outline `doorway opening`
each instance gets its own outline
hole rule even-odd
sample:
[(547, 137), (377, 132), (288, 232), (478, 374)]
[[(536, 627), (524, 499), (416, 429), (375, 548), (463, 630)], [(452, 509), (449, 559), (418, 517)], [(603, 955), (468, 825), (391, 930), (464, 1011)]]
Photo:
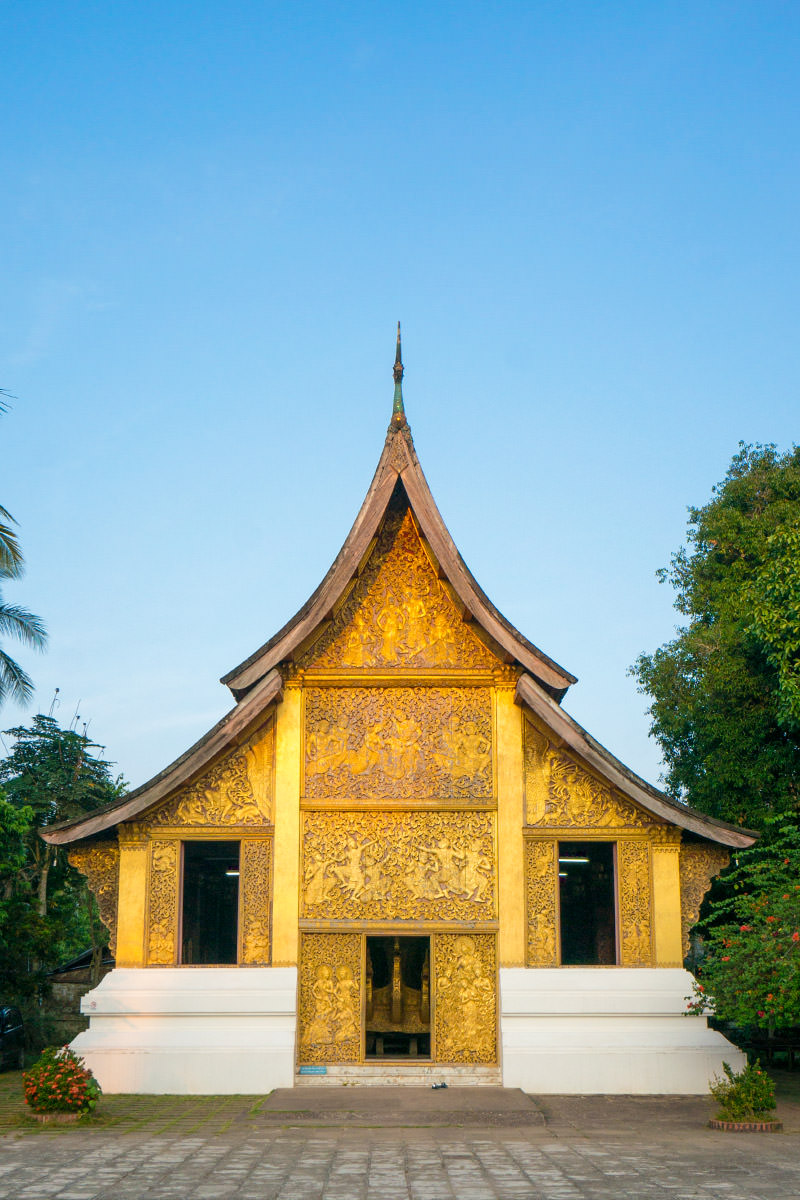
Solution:
[(367, 936), (366, 943), (365, 1055), (367, 1059), (386, 1058), (413, 1059), (430, 1058), (430, 937)]
[(561, 965), (615, 965), (617, 960), (616, 911), (614, 896), (614, 844), (610, 842), (560, 842), (558, 863), (560, 907)]
[(181, 963), (188, 965), (235, 965), (237, 961), (240, 842), (234, 841), (199, 841), (184, 841)]

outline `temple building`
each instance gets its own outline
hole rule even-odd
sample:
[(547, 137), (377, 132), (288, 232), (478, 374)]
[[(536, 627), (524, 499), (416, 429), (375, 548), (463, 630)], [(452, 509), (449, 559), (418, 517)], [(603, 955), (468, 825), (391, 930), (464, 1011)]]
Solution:
[(43, 832), (87, 877), (110, 933), (116, 967), (82, 1002), (91, 1026), (73, 1042), (108, 1092), (253, 1093), (305, 1083), (437, 1082), (506, 1084), (537, 1093), (703, 1093), (724, 1060), (739, 1065), (743, 1057), (700, 1017), (684, 1015), (692, 977), (682, 967), (691, 928), (712, 878), (755, 835), (700, 814), (651, 787), (605, 750), (565, 712), (562, 701), (575, 678), (519, 633), (492, 605), (457, 552), (426, 483), (405, 417), (399, 331), (393, 412), (377, 470), (351, 532), (321, 585), (289, 623), (224, 678), (235, 705), (211, 731), (153, 779), (102, 811)]

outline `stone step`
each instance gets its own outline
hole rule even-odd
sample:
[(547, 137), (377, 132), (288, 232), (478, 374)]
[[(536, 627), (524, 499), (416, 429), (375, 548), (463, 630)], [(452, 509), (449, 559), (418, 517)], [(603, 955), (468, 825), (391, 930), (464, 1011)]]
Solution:
[(502, 1074), (499, 1066), (463, 1066), (426, 1064), (368, 1063), (355, 1065), (328, 1065), (324, 1074), (302, 1074), (297, 1070), (295, 1077), (295, 1087), (344, 1086), (402, 1086), (431, 1087), (435, 1083), (445, 1082), (450, 1087), (464, 1087), (479, 1086), (498, 1087), (502, 1085)]

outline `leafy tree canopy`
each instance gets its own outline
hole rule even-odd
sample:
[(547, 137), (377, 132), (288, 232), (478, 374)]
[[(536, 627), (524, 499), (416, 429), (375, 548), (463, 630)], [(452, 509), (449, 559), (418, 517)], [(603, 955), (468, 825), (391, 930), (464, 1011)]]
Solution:
[(688, 544), (673, 555), (670, 566), (658, 574), (676, 590), (675, 607), (687, 620), (674, 639), (651, 654), (641, 654), (632, 669), (642, 691), (650, 697), (651, 734), (658, 740), (666, 763), (666, 785), (689, 803), (712, 816), (761, 829), (773, 814), (797, 814), (800, 782), (800, 446), (781, 456), (773, 445), (741, 445), (723, 481), (713, 489), (712, 498), (703, 508), (689, 508)]
[(65, 849), (48, 845), (38, 836), (37, 827), (84, 815), (118, 798), (126, 790), (123, 779), (113, 777), (110, 765), (95, 752), (103, 750), (84, 733), (61, 728), (55, 719), (40, 714), (26, 725), (5, 732), (15, 739), (10, 753), (0, 763), (0, 993), (5, 1001), (17, 1001), (31, 1018), (37, 1015), (35, 1000), (46, 985), (47, 972), (91, 946), (99, 966), (99, 954), (107, 939), (85, 880), (69, 863)]
[(741, 1027), (753, 1026), (772, 1031), (777, 1028), (800, 1026), (800, 830), (793, 824), (771, 830), (765, 842), (739, 854), (714, 887), (706, 906), (707, 915), (697, 928), (704, 938), (704, 956), (698, 968), (690, 1010), (698, 1014), (711, 1007), (719, 1018)]

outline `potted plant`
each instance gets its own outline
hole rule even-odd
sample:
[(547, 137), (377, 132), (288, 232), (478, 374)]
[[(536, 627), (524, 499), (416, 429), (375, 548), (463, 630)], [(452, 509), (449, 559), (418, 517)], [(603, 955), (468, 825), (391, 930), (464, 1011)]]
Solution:
[(23, 1076), (23, 1087), (26, 1102), (40, 1121), (75, 1121), (93, 1110), (101, 1093), (101, 1088), (91, 1072), (80, 1058), (65, 1045), (63, 1048), (46, 1048), (36, 1063)]
[(776, 1106), (773, 1081), (757, 1060), (739, 1072), (734, 1072), (728, 1063), (723, 1062), (724, 1078), (716, 1077), (709, 1090), (719, 1106), (719, 1111), (715, 1119), (708, 1122), (711, 1128), (733, 1131), (756, 1131), (773, 1132), (782, 1130), (782, 1123), (767, 1116)]

